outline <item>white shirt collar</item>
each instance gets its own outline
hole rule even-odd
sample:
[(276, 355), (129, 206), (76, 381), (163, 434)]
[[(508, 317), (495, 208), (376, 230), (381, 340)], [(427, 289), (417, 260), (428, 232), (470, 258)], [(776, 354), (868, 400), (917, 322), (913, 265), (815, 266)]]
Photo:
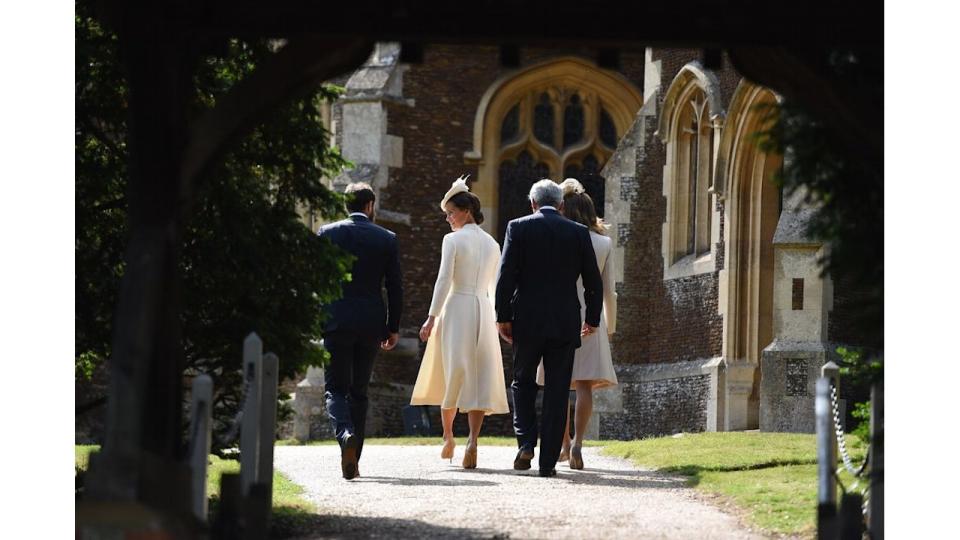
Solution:
[(370, 218), (364, 213), (362, 212), (353, 212), (349, 214), (349, 217), (358, 216), (358, 217), (362, 217), (368, 219)]
[(549, 205), (544, 205), (546, 206), (541, 206), (540, 205), (539, 210), (549, 209), (554, 211), (558, 211), (557, 208), (554, 207)]

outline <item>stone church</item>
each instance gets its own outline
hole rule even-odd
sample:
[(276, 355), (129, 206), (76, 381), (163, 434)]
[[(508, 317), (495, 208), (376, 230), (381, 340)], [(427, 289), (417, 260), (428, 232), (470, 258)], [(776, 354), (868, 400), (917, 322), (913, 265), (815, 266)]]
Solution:
[[(398, 436), (424, 347), (415, 336), (426, 315), (440, 260), (441, 239), (449, 230), (437, 203), (456, 177), (469, 173), (471, 190), (483, 200), (486, 230), (501, 242), (507, 221), (530, 212), (525, 193), (539, 178), (578, 178), (596, 202), (614, 240), (619, 324), (611, 343), (620, 386), (595, 393), (594, 439), (633, 438), (682, 432), (744, 430), (812, 432), (814, 379), (839, 344), (859, 344), (850, 327), (846, 293), (820, 272), (817, 261), (825, 246), (806, 235), (804, 225), (814, 210), (799, 200), (785, 199), (773, 179), (784, 159), (758, 150), (752, 133), (763, 127), (764, 106), (778, 101), (776, 93), (743, 79), (723, 57), (717, 70), (703, 67), (700, 50), (648, 48), (605, 57), (602, 51), (520, 48), (518, 58), (504, 63), (500, 47), (429, 45), (415, 63), (402, 63), (399, 44), (380, 43), (365, 65), (340, 81), (347, 92), (328, 109), (328, 123), (336, 144), (355, 167), (331, 181), (336, 189), (352, 181), (368, 181), (378, 192), (378, 223), (398, 233), (405, 292), (400, 348), (377, 359), (371, 389), (369, 433)], [(510, 415), (487, 417), (485, 434), (512, 434)], [(505, 378), (509, 386), (512, 361), (509, 345), (503, 343)], [(435, 429), (439, 433), (439, 411), (430, 411)]]

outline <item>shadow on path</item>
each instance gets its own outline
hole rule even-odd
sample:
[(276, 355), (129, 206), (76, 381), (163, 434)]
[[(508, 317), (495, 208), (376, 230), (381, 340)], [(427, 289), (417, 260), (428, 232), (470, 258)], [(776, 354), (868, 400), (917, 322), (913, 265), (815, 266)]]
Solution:
[(436, 479), (414, 478), (404, 478), (377, 476), (363, 476), (352, 481), (355, 483), (378, 483), (401, 486), (448, 486), (452, 487), (465, 486), (491, 486), (498, 485), (498, 482), (479, 480), (455, 479)]
[(506, 539), (510, 536), (491, 530), (448, 527), (411, 519), (399, 519), (384, 517), (328, 515), (320, 515), (304, 513), (296, 517), (296, 526), (285, 530), (274, 528), (270, 536), (270, 540), (306, 540), (335, 538), (340, 539), (381, 538), (386, 539), (405, 538), (496, 539)]
[[(568, 482), (572, 484), (616, 487), (639, 488), (681, 488), (687, 486), (687, 480), (680, 476), (651, 471), (635, 470), (616, 470), (587, 468), (577, 471), (562, 467), (557, 467), (557, 476), (550, 478), (541, 478), (542, 482)], [(534, 468), (526, 471), (518, 471), (511, 469), (478, 468), (470, 471), (462, 470), (463, 475), (477, 474), (495, 476), (508, 476), (538, 477), (538, 470)], [(464, 484), (469, 480), (457, 480), (456, 483)]]

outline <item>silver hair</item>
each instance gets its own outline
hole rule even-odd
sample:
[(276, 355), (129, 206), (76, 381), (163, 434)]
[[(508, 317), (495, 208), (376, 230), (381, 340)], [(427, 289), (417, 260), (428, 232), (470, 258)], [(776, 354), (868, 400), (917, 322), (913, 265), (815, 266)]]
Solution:
[(563, 194), (559, 185), (552, 180), (548, 179), (542, 179), (532, 185), (529, 194), (529, 199), (538, 206), (550, 206), (558, 208), (562, 200)]

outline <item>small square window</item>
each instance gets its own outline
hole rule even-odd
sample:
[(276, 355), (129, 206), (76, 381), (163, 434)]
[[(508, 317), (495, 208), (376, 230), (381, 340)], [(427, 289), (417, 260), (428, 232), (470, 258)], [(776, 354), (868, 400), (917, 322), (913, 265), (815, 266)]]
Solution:
[(792, 310), (803, 310), (804, 278), (794, 278), (792, 281)]

